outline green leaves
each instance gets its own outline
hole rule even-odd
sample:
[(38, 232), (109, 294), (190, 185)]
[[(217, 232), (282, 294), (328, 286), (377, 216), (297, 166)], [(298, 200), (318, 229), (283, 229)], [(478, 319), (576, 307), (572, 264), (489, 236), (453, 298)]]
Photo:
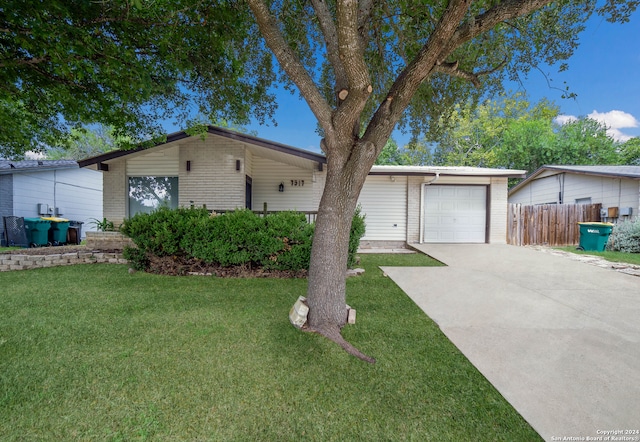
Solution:
[(559, 109), (553, 104), (543, 100), (533, 105), (521, 93), (510, 96), (504, 96), (500, 100), (488, 101), (475, 108), (471, 105), (458, 108), (452, 118), (452, 129), (447, 131), (435, 151), (436, 164), (445, 165), (457, 165), (523, 169), (530, 173), (542, 166), (552, 164), (562, 165), (631, 164), (637, 154), (634, 149), (635, 141), (629, 141), (628, 150), (624, 145), (620, 146), (607, 133), (606, 127), (597, 121), (587, 118), (582, 118), (562, 124), (554, 123)]
[(273, 79), (268, 73), (261, 77), (256, 74), (262, 69), (259, 46), (252, 44), (249, 16), (244, 6), (225, 2), (203, 4), (186, 0), (171, 2), (150, 2), (139, 0), (110, 0), (98, 2), (79, 0), (53, 0), (45, 2), (27, 2), (8, 0), (0, 9), (0, 42), (0, 122), (0, 155), (18, 156), (28, 149), (40, 151), (46, 147), (63, 146), (73, 127), (97, 122), (114, 127), (116, 133), (126, 135), (132, 142), (148, 139), (162, 133), (161, 122), (167, 118), (185, 120), (189, 115), (201, 113), (211, 117), (210, 121), (225, 117), (237, 121), (246, 120), (252, 114), (268, 117), (273, 110), (272, 98), (263, 92)]

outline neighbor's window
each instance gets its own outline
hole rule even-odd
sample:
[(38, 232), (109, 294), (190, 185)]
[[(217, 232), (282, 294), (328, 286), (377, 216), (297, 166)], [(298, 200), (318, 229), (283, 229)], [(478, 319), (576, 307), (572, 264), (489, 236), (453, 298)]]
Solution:
[(592, 202), (591, 196), (586, 198), (579, 198), (575, 199), (575, 204), (591, 204)]
[(173, 208), (178, 208), (178, 177), (144, 176), (146, 177), (129, 177), (129, 217), (141, 212), (148, 213), (162, 206)]

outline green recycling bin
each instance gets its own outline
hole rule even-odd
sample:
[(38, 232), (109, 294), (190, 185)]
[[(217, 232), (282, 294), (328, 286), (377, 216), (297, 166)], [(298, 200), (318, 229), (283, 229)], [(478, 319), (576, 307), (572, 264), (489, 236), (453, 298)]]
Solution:
[(41, 218), (24, 218), (25, 228), (27, 235), (28, 243), (33, 246), (44, 246), (48, 244), (48, 233), (52, 224), (49, 220), (45, 220)]
[(41, 219), (46, 220), (51, 222), (49, 234), (49, 240), (55, 245), (59, 245), (63, 244), (67, 242), (67, 233), (69, 225), (69, 220), (67, 219), (56, 217), (44, 217)]
[(605, 250), (608, 240), (613, 228), (613, 224), (609, 223), (593, 222), (580, 222), (579, 225), (580, 232), (579, 249), (587, 251), (597, 251), (601, 252)]

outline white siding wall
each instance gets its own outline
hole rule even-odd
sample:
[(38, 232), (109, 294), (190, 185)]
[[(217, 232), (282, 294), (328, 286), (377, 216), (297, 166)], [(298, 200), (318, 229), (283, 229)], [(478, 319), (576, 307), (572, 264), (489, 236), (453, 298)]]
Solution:
[(564, 193), (563, 204), (574, 204), (577, 199), (590, 198), (592, 203), (601, 203), (603, 208), (616, 207), (633, 207), (633, 218), (638, 215), (640, 208), (640, 182), (636, 180), (605, 177), (566, 173), (534, 180), (530, 183), (509, 197), (509, 202), (530, 205), (559, 202), (559, 193), (562, 188), (562, 180), (564, 180)]
[[(561, 175), (554, 175), (535, 180), (518, 191), (509, 196), (509, 203), (531, 205), (542, 204), (550, 204), (559, 202), (559, 193), (561, 188), (559, 180), (561, 179)], [(564, 201), (568, 203), (570, 201)]]
[(365, 214), (366, 232), (362, 240), (367, 241), (406, 241), (407, 237), (407, 176), (395, 176), (393, 182), (389, 176), (368, 176), (361, 193), (358, 202), (362, 207), (362, 213)]
[(420, 239), (420, 220), (422, 216), (421, 213), (421, 187), (423, 183), (432, 178), (416, 177), (408, 177), (407, 188), (407, 243), (418, 243)]
[[(253, 200), (252, 205), (254, 210), (261, 210), (266, 201), (268, 210), (284, 210), (317, 211), (318, 205), (316, 187), (318, 183), (314, 183), (314, 174), (312, 170), (303, 169), (259, 157), (254, 155), (252, 163), (254, 171), (252, 177)], [(284, 192), (278, 192), (279, 183), (284, 183)], [(298, 181), (298, 185), (292, 185), (291, 180)], [(303, 180), (305, 185), (300, 185)]]
[(38, 217), (37, 203), (48, 204), (51, 209), (57, 207), (63, 210), (62, 217), (67, 219), (84, 222), (82, 232), (95, 229), (90, 225), (93, 218), (103, 219), (102, 173), (86, 169), (66, 169), (62, 170), (20, 173), (14, 175), (14, 215), (25, 217)]
[(37, 203), (43, 203), (47, 204), (51, 207), (55, 207), (54, 185), (55, 175), (53, 171), (38, 172), (14, 174), (14, 215), (22, 217), (35, 217), (39, 216), (37, 210)]
[(602, 203), (602, 208), (617, 207), (633, 207), (634, 216), (638, 214), (638, 207), (640, 194), (639, 190), (640, 182), (636, 180), (604, 177), (598, 177), (579, 175), (571, 175), (567, 174), (565, 181), (565, 203), (574, 203), (576, 198), (591, 198), (593, 203)]

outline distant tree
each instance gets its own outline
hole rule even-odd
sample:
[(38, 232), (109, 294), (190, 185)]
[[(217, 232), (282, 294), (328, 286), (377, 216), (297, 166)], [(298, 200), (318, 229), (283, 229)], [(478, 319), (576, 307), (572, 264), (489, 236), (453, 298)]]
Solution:
[(407, 145), (403, 147), (399, 147), (397, 143), (393, 138), (389, 138), (385, 146), (376, 160), (375, 165), (425, 165), (432, 164), (433, 158), (430, 148), (425, 143), (412, 141)]
[(115, 138), (113, 132), (113, 128), (106, 127), (102, 125), (97, 125), (91, 127), (71, 130), (70, 136), (65, 145), (46, 149), (45, 154), (46, 158), (51, 160), (66, 159), (78, 160), (102, 154), (118, 148), (119, 144)]
[(611, 136), (607, 134), (607, 126), (600, 122), (589, 118), (580, 118), (561, 125), (556, 132), (551, 149), (535, 166), (539, 167), (544, 164), (585, 165), (600, 165), (615, 164), (621, 161), (617, 144)]
[(621, 163), (625, 165), (631, 165), (640, 166), (640, 137), (634, 137), (623, 143), (620, 147)]
[[(525, 163), (524, 158), (532, 143), (540, 143), (545, 141), (536, 139), (535, 131), (552, 132), (552, 119), (558, 115), (558, 107), (544, 99), (532, 105), (524, 93), (503, 94), (497, 99), (487, 101), (477, 106), (470, 103), (457, 107), (451, 117), (451, 126), (443, 135), (435, 148), (434, 159), (436, 164), (454, 166), (503, 167), (512, 167), (516, 163)], [(503, 150), (514, 149), (511, 156)]]
[(529, 172), (537, 169), (540, 165), (549, 163), (554, 157), (554, 139), (553, 124), (551, 119), (546, 118), (542, 119), (517, 119), (508, 123), (502, 135), (502, 140), (495, 150), (493, 167), (500, 167), (518, 169), (523, 169)]

